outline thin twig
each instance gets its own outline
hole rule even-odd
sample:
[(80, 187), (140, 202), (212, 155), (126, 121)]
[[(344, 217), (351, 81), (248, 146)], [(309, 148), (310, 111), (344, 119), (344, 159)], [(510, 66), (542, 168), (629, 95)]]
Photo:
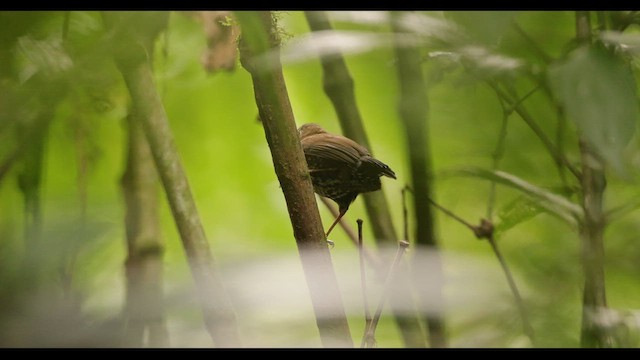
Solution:
[(485, 219), (481, 219), (480, 225), (472, 225), (452, 212), (429, 199), (430, 203), (434, 206), (470, 229), (478, 239), (488, 239), (494, 253), (498, 259), (507, 279), (508, 284), (513, 295), (522, 321), (523, 329), (524, 334), (530, 339), (531, 344), (535, 346), (535, 339), (534, 332), (529, 319), (521, 296), (512, 274), (494, 239), (494, 228), (492, 223)]
[(365, 331), (361, 343), (361, 348), (364, 348), (367, 342), (367, 330), (370, 326), (372, 319), (369, 308), (366, 283), (366, 278), (364, 262), (363, 242), (362, 229), (363, 219), (357, 219), (358, 231), (358, 245), (360, 265), (361, 283), (361, 287), (363, 299), (363, 303), (365, 320)]
[(508, 284), (513, 295), (522, 321), (523, 331), (525, 335), (529, 338), (533, 346), (535, 347), (535, 337), (533, 327), (532, 327), (521, 296), (512, 274), (494, 239), (493, 234), (491, 234), (487, 239), (491, 246), (494, 253), (498, 259), (505, 275), (507, 279)]
[[(365, 258), (374, 269), (380, 269), (382, 265), (382, 262), (376, 253), (372, 252), (368, 247), (363, 247), (362, 251), (363, 251)], [(358, 236), (351, 226), (348, 223), (344, 217), (339, 221), (339, 224), (343, 229), (349, 238), (354, 244), (355, 246), (359, 246)], [(329, 210), (336, 219), (339, 214), (339, 212), (335, 205), (328, 199), (319, 195), (321, 201)]]
[(373, 318), (365, 332), (364, 339), (370, 347), (374, 345), (376, 341), (375, 338), (375, 332), (385, 303), (390, 291), (390, 287), (398, 266), (405, 252), (409, 245), (409, 243), (405, 241), (399, 241), (398, 248), (396, 255), (387, 275), (379, 303)]
[(488, 82), (489, 86), (495, 91), (497, 95), (511, 105), (515, 111), (520, 117), (540, 139), (554, 160), (564, 165), (576, 178), (580, 179), (580, 173), (556, 147), (549, 139), (533, 118), (524, 107), (523, 105), (515, 101), (503, 90), (499, 86), (493, 82)]
[[(503, 99), (498, 99), (503, 110), (503, 115), (499, 134), (495, 150), (492, 154), (492, 167), (494, 171), (498, 170), (500, 161), (504, 155), (508, 121), (511, 112), (506, 108)], [(493, 180), (490, 184), (489, 194), (487, 204), (486, 218), (492, 221), (494, 205), (495, 205), (496, 191), (497, 184)]]
[(628, 201), (624, 204), (610, 209), (604, 213), (604, 217), (607, 223), (610, 223), (618, 219), (639, 208), (640, 208), (640, 196), (636, 196)]
[(408, 214), (408, 210), (406, 200), (406, 192), (411, 190), (409, 186), (410, 185), (404, 185), (406, 186), (402, 188), (401, 193), (402, 198), (403, 218), (403, 236), (404, 240), (408, 242), (409, 240)]
[[(561, 154), (565, 153), (565, 141), (566, 126), (567, 120), (564, 114), (563, 108), (561, 106), (557, 106), (556, 111), (557, 115), (556, 136), (556, 145), (557, 149)], [(566, 188), (568, 185), (565, 171), (565, 167), (561, 163), (556, 161), (556, 165), (562, 183)]]
[(441, 211), (455, 220), (459, 222), (471, 230), (475, 232), (476, 227), (465, 220), (458, 216), (454, 213), (446, 208), (440, 205), (430, 198), (428, 198), (428, 200), (433, 206), (437, 208)]
[(537, 43), (534, 39), (521, 28), (520, 25), (513, 21), (513, 25), (515, 29), (525, 40), (531, 47), (538, 56), (542, 59), (544, 63), (548, 64), (553, 61), (552, 57), (547, 54)]

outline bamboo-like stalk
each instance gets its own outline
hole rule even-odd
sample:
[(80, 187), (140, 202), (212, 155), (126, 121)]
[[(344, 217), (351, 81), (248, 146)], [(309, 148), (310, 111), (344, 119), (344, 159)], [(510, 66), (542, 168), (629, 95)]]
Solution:
[[(420, 294), (419, 299), (425, 303), (428, 296), (432, 299), (431, 303), (436, 304), (436, 311), (424, 314), (425, 325), (429, 331), (429, 342), (432, 347), (446, 347), (447, 343), (445, 327), (443, 316), (442, 267), (438, 253), (433, 216), (429, 201), (432, 197), (433, 185), (432, 161), (429, 148), (428, 127), (428, 100), (421, 65), (421, 58), (418, 48), (395, 46), (396, 64), (400, 93), (398, 109), (406, 133), (411, 174), (411, 187), (414, 193), (413, 201), (416, 223), (416, 230), (415, 241), (417, 249), (424, 249), (434, 250), (433, 265), (427, 268), (427, 264), (417, 261), (413, 263), (414, 282)], [(400, 24), (402, 13), (393, 12), (391, 20), (391, 25), (396, 36), (401, 36), (405, 31)], [(427, 287), (423, 280), (427, 270), (432, 278), (436, 279), (432, 287)]]
[[(221, 277), (216, 268), (189, 185), (188, 180), (175, 145), (167, 117), (154, 81), (153, 71), (147, 55), (153, 53), (153, 41), (166, 23), (168, 16), (167, 12), (130, 14), (117, 12), (104, 12), (103, 18), (109, 27), (126, 26), (117, 44), (115, 59), (128, 88), (137, 117), (141, 123), (175, 221), (197, 290), (206, 328), (215, 344), (221, 347), (240, 347), (240, 342), (235, 315), (230, 301), (224, 289)], [(139, 23), (124, 18), (128, 16), (143, 16), (157, 25), (154, 32), (139, 27)]]
[[(338, 117), (339, 122), (345, 136), (364, 146), (373, 154), (373, 149), (370, 144), (364, 126), (355, 98), (354, 81), (341, 54), (327, 56), (320, 56), (323, 73), (323, 85), (325, 93), (331, 101)], [(361, 194), (364, 199), (366, 208), (374, 234), (376, 242), (387, 244), (395, 244), (398, 240), (392, 220), (387, 201), (383, 190), (379, 191)], [(312, 31), (321, 31), (333, 29), (324, 11), (304, 11), (307, 21)]]
[(126, 346), (140, 347), (145, 345), (144, 334), (146, 329), (148, 333), (148, 346), (153, 347), (168, 347), (168, 334), (164, 319), (163, 282), (163, 269), (162, 256), (164, 249), (164, 243), (160, 235), (160, 224), (158, 210), (158, 177), (150, 150), (141, 127), (139, 119), (134, 119), (136, 113), (132, 111), (127, 118), (128, 132), (128, 141), (127, 164), (121, 182), (126, 208), (125, 220), (128, 256), (125, 264), (126, 276), (125, 333)]
[[(581, 157), (582, 171), (580, 179), (582, 191), (582, 205), (584, 212), (584, 218), (580, 228), (580, 234), (582, 245), (582, 258), (584, 275), (583, 304), (581, 335), (581, 347), (612, 347), (612, 340), (602, 324), (597, 323), (598, 314), (607, 307), (605, 284), (604, 263), (604, 232), (606, 223), (603, 212), (603, 196), (606, 184), (604, 172), (604, 166), (599, 158), (585, 139), (580, 136), (579, 143)], [(591, 26), (588, 11), (576, 11), (576, 31), (578, 43), (590, 45), (591, 40)]]
[[(321, 56), (320, 59), (323, 70), (323, 85), (325, 93), (332, 103), (338, 117), (342, 129), (345, 135), (372, 151), (355, 98), (354, 83), (343, 57), (339, 53), (331, 56)], [(384, 191), (379, 191), (362, 194), (370, 223), (372, 227), (375, 241), (380, 245), (386, 245), (397, 243), (398, 239), (393, 223)], [(426, 343), (417, 316), (413, 315), (406, 311), (401, 311), (392, 305), (395, 320), (405, 343), (409, 347), (425, 347)], [(410, 290), (410, 285), (407, 280), (409, 276), (399, 276), (390, 300), (392, 304), (409, 303), (413, 299)], [(333, 29), (324, 11), (305, 11), (305, 15), (311, 31), (324, 31)], [(408, 273), (408, 268), (404, 264), (400, 264), (399, 272)]]
[(267, 53), (278, 54), (279, 46), (271, 12), (264, 12), (236, 12), (236, 16), (241, 26), (242, 34), (240, 45), (241, 64), (252, 76), (256, 101), (277, 176), (285, 198), (295, 238), (310, 292), (320, 337), (324, 347), (352, 347), (353, 343), (326, 241), (309, 173), (298, 135), (282, 72), (279, 56), (263, 56)]

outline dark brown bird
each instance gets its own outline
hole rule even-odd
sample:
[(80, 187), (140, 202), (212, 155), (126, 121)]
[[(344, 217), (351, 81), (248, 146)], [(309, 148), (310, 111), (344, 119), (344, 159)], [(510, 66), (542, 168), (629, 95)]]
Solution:
[(330, 227), (326, 234), (327, 238), (332, 230), (346, 212), (351, 204), (360, 193), (381, 190), (380, 176), (385, 176), (396, 179), (395, 173), (384, 163), (372, 157), (365, 147), (346, 137), (328, 133), (318, 125), (313, 123), (303, 124), (298, 130), (299, 135), (312, 180), (314, 190), (317, 194), (331, 199), (339, 205), (339, 215)]

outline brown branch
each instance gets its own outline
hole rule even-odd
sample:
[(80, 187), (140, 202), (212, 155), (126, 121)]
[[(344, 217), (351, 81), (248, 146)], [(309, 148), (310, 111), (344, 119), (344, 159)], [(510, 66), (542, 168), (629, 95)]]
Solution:
[[(442, 309), (444, 302), (442, 291), (442, 268), (437, 249), (433, 215), (428, 201), (431, 197), (433, 186), (432, 160), (429, 148), (428, 127), (428, 99), (421, 66), (421, 57), (418, 49), (411, 47), (395, 46), (397, 76), (399, 81), (400, 93), (398, 108), (407, 140), (408, 148), (416, 223), (416, 230), (415, 243), (419, 246), (435, 250), (435, 264), (429, 266), (430, 275), (437, 279), (436, 285), (427, 290), (424, 281), (416, 281), (415, 285), (421, 288), (421, 300), (426, 303), (426, 297), (430, 296), (437, 308), (435, 312), (424, 314), (424, 319), (429, 335), (429, 340), (432, 347), (447, 347), (447, 341)], [(393, 13), (391, 24), (394, 33), (399, 37), (405, 31), (400, 24), (402, 13)], [(415, 278), (423, 278), (424, 272), (428, 271), (425, 264), (418, 264), (414, 261), (414, 270)]]
[[(155, 84), (152, 68), (147, 55), (153, 53), (153, 41), (166, 23), (169, 13), (163, 12), (123, 13), (118, 12), (102, 12), (103, 18), (108, 27), (128, 26), (125, 36), (119, 39), (115, 55), (116, 63), (122, 74), (130, 94), (137, 117), (141, 123), (147, 140), (182, 242), (196, 287), (203, 313), (205, 325), (214, 343), (222, 347), (229, 346), (236, 347), (240, 345), (240, 341), (234, 312), (215, 265), (190, 188), (187, 177), (178, 154), (166, 114)], [(140, 23), (156, 27), (150, 30), (140, 27)], [(131, 21), (130, 16), (135, 16), (140, 22)]]
[[(307, 281), (322, 343), (326, 347), (352, 347), (353, 343), (323, 230), (308, 169), (299, 139), (282, 72), (279, 56), (265, 57), (266, 52), (279, 52), (278, 40), (271, 13), (267, 12), (235, 12), (241, 26), (242, 38), (239, 46), (242, 66), (251, 74), (256, 101), (277, 176), (286, 201), (290, 219)], [(265, 62), (258, 62), (259, 58)]]
[(162, 255), (164, 250), (164, 244), (160, 235), (160, 223), (158, 211), (158, 177), (150, 150), (141, 127), (139, 119), (135, 119), (135, 111), (131, 111), (127, 119), (128, 131), (128, 141), (127, 164), (121, 182), (126, 208), (125, 219), (128, 256), (125, 264), (126, 278), (125, 331), (125, 345), (139, 347), (144, 346), (144, 331), (148, 331), (148, 346), (153, 347), (165, 347), (169, 345), (164, 316)]

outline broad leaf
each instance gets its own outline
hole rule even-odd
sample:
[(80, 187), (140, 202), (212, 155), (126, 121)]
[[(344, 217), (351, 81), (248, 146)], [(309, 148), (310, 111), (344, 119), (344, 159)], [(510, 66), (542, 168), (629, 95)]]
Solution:
[(500, 222), (495, 225), (495, 232), (496, 236), (505, 231), (521, 223), (531, 219), (544, 211), (544, 208), (539, 205), (533, 200), (528, 197), (523, 195), (518, 197), (501, 208), (498, 215)]
[(638, 101), (634, 77), (629, 67), (621, 60), (600, 47), (583, 47), (575, 50), (566, 61), (551, 68), (549, 74), (552, 87), (557, 98), (564, 106), (568, 115), (576, 124), (581, 134), (607, 163), (620, 173), (624, 171), (621, 159), (622, 153), (625, 146), (633, 136), (638, 118)]
[(500, 171), (494, 171), (472, 167), (456, 170), (453, 174), (478, 177), (511, 187), (520, 191), (526, 195), (547, 211), (563, 220), (572, 226), (577, 226), (578, 222), (583, 216), (583, 211), (581, 207), (561, 196), (547, 190), (534, 185), (514, 175)]

